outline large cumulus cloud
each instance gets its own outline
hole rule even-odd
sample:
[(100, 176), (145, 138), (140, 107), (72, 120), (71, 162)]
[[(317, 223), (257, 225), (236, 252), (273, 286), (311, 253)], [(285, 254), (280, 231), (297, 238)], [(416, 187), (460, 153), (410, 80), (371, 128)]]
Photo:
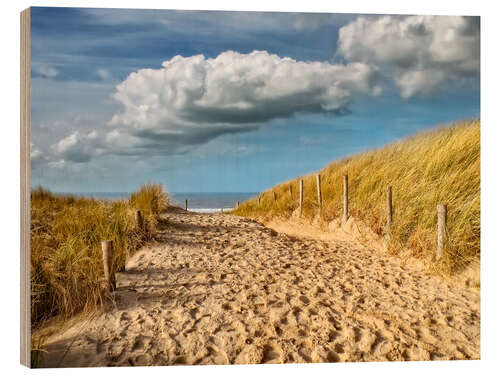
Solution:
[(479, 17), (441, 16), (383, 16), (378, 18), (370, 17), (360, 17), (343, 27), (339, 31), (339, 51), (348, 61), (360, 61), (369, 64), (385, 64), (394, 67), (394, 79), (401, 92), (402, 96), (406, 98), (419, 94), (428, 95), (433, 93), (444, 84), (467, 78), (478, 76), (480, 67), (480, 30)]
[(110, 126), (130, 128), (138, 137), (173, 139), (180, 143), (203, 142), (221, 134), (248, 130), (273, 119), (288, 117), (305, 112), (326, 112), (341, 114), (347, 111), (355, 96), (361, 94), (377, 94), (381, 91), (377, 84), (377, 70), (369, 65), (357, 62), (345, 65), (336, 65), (325, 62), (304, 62), (259, 51), (248, 54), (227, 51), (214, 58), (206, 58), (202, 55), (187, 57), (177, 56), (163, 63), (161, 69), (143, 69), (129, 75), (117, 88), (114, 98), (125, 106), (123, 112), (115, 115), (110, 122)]
[(79, 163), (86, 163), (96, 156), (113, 154), (134, 156), (183, 154), (195, 147), (221, 135), (252, 131), (273, 119), (290, 117), (300, 113), (330, 113), (336, 115), (349, 114), (349, 107), (357, 95), (376, 95), (380, 93), (377, 69), (364, 63), (356, 62), (344, 65), (321, 62), (304, 62), (259, 51), (243, 54), (228, 50), (215, 58), (207, 58), (202, 55), (188, 57), (176, 56), (162, 64), (161, 69), (142, 69), (132, 73), (117, 86), (113, 98), (123, 105), (123, 110), (113, 116), (107, 126), (87, 134), (76, 131), (59, 140), (50, 150), (52, 160)]

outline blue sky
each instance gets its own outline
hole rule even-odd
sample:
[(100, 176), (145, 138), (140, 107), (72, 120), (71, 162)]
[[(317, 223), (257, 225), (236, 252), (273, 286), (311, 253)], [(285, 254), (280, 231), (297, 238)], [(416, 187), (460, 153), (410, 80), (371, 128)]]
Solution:
[(54, 191), (73, 192), (127, 192), (148, 180), (162, 183), (169, 192), (252, 192), (264, 190), (280, 182), (321, 168), (332, 160), (386, 144), (435, 125), (480, 116), (479, 79), (479, 19), (471, 17), (436, 17), (335, 14), (171, 11), (58, 8), (32, 8), (31, 24), (32, 56), (32, 125), (31, 130), (32, 186), (42, 185)]

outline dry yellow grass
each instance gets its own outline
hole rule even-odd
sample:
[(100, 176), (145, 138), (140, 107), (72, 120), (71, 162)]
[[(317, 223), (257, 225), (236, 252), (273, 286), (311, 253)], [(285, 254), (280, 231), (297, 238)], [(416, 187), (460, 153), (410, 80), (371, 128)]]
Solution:
[[(105, 239), (114, 241), (114, 263), (117, 271), (122, 270), (127, 257), (145, 241), (153, 236), (158, 215), (168, 205), (168, 198), (163, 192), (161, 185), (145, 184), (127, 200), (109, 202), (72, 196), (57, 196), (41, 188), (31, 191), (31, 284), (32, 296), (31, 307), (32, 327), (36, 328), (40, 323), (55, 316), (64, 318), (81, 311), (89, 311), (101, 303), (105, 295), (105, 291), (102, 287), (103, 269), (100, 242)], [(145, 223), (145, 229), (137, 228), (134, 215), (137, 208), (143, 212)]]
[[(390, 247), (391, 252), (398, 253), (408, 248), (413, 256), (433, 259), (436, 249), (436, 204), (441, 203), (448, 204), (448, 218), (449, 240), (441, 261), (434, 263), (435, 269), (443, 273), (450, 274), (461, 270), (472, 260), (478, 260), (480, 252), (480, 120), (471, 120), (425, 132), (376, 150), (363, 153), (334, 162), (318, 172), (322, 177), (323, 205), (320, 216), (321, 221), (328, 222), (342, 215), (342, 176), (348, 173), (350, 214), (368, 224), (375, 233), (382, 235), (385, 229), (386, 211), (386, 186), (392, 185), (394, 211)], [(272, 189), (261, 193), (261, 205), (259, 209), (256, 199), (245, 202), (234, 213), (238, 215), (259, 219), (265, 222), (274, 218), (287, 219), (298, 206), (299, 182), (298, 178), (276, 186)], [(303, 177), (304, 183), (303, 217), (312, 220), (318, 213), (315, 173)], [(291, 197), (289, 192), (290, 183), (294, 189)], [(273, 192), (277, 193), (277, 203), (273, 199)]]

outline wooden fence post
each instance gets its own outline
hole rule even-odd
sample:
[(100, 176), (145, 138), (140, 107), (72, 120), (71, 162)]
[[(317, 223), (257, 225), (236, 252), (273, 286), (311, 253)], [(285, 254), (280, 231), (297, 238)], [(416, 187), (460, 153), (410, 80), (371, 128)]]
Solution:
[(387, 188), (387, 230), (389, 233), (392, 225), (393, 206), (392, 208), (392, 188), (393, 187), (389, 186)]
[(113, 261), (113, 243), (111, 240), (101, 241), (102, 254), (103, 258), (104, 275), (107, 286), (110, 292), (116, 290), (116, 281), (114, 272)]
[(322, 205), (322, 201), (321, 184), (321, 178), (320, 174), (318, 174), (316, 175), (317, 189), (317, 195), (319, 210), (321, 210)]
[(348, 176), (347, 174), (343, 176), (343, 219), (344, 223), (348, 221), (349, 216), (348, 197)]
[(299, 183), (299, 204), (300, 214), (302, 214), (303, 200), (303, 180), (301, 179)]
[(142, 214), (140, 210), (137, 210), (135, 214), (136, 224), (139, 229), (142, 230), (144, 229), (144, 222)]
[(276, 192), (273, 191), (273, 196), (275, 203), (277, 201), (277, 197)]
[(237, 203), (237, 207), (238, 209), (240, 205), (240, 201), (238, 199)]
[(185, 209), (187, 212), (188, 208), (188, 201), (186, 198), (185, 203)]
[(290, 198), (294, 197), (293, 196), (292, 191), (292, 186), (290, 183), (289, 188)]
[(438, 204), (437, 207), (437, 249), (436, 258), (438, 261), (441, 257), (447, 240), (447, 204)]

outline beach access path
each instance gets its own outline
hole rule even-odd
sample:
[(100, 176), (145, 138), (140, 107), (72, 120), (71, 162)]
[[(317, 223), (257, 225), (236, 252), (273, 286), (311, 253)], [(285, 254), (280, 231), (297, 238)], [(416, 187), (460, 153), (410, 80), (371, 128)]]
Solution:
[(385, 253), (345, 239), (331, 241), (280, 233), (254, 221), (227, 214), (200, 214), (173, 209), (162, 215), (158, 239), (134, 254), (127, 263), (125, 271), (117, 274), (117, 291), (105, 311), (92, 317), (74, 322), (71, 327), (48, 338), (43, 366), (47, 367), (220, 364), (245, 363), (288, 363), (357, 361), (480, 359), (480, 294), (478, 290), (449, 283), (438, 277), (429, 275)]

